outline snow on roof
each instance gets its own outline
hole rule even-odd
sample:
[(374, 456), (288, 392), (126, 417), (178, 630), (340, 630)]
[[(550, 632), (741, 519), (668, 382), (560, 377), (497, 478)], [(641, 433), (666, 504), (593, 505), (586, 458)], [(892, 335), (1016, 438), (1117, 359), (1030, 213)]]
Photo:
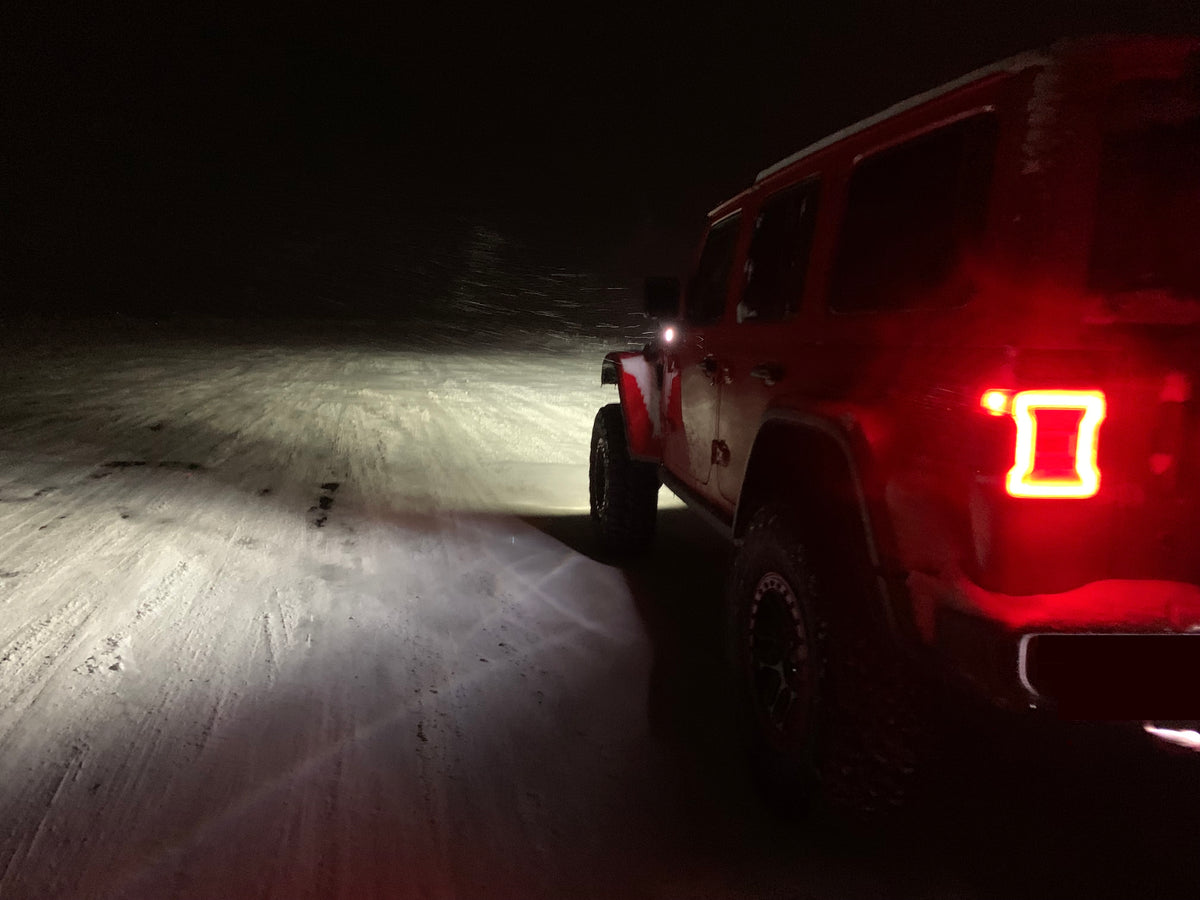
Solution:
[(771, 166), (760, 171), (755, 180), (756, 184), (802, 159), (885, 120), (994, 74), (1018, 72), (1047, 64), (1051, 59), (1046, 53), (1033, 51), (1016, 55), (976, 70), (952, 81), (940, 85), (930, 90), (907, 99), (824, 138), (794, 153)]

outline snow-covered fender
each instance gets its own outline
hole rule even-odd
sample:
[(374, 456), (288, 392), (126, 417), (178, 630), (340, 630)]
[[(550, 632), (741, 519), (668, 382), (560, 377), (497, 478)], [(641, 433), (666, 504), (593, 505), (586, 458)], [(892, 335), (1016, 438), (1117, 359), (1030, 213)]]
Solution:
[(601, 383), (617, 385), (624, 422), (629, 453), (635, 459), (657, 462), (662, 458), (662, 431), (659, 378), (656, 364), (643, 353), (634, 351), (615, 351), (606, 355), (602, 364)]

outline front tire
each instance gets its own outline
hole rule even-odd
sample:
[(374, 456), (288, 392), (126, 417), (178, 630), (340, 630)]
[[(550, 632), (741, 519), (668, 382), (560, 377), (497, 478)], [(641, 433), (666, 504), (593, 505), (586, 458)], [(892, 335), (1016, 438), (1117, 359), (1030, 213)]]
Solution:
[(647, 552), (652, 542), (655, 530), (659, 484), (657, 469), (653, 464), (632, 459), (628, 451), (623, 417), (620, 404), (607, 404), (597, 412), (592, 432), (589, 471), (589, 489), (591, 517), (601, 546), (608, 552), (618, 555), (632, 555)]

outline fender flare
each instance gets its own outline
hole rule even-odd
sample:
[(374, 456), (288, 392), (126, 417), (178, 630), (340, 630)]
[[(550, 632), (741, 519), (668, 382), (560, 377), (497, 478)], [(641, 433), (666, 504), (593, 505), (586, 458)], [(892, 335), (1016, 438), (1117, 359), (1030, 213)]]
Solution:
[(617, 385), (629, 454), (635, 460), (658, 463), (662, 458), (662, 437), (660, 372), (657, 364), (648, 359), (645, 353), (637, 351), (614, 351), (606, 355), (601, 365), (601, 383)]
[(847, 408), (807, 412), (791, 409), (768, 409), (761, 419), (756, 439), (747, 462), (746, 474), (734, 516), (733, 531), (735, 539), (740, 541), (754, 512), (762, 487), (751, 483), (754, 476), (757, 457), (761, 465), (762, 454), (769, 452), (776, 438), (764, 436), (778, 429), (792, 432), (793, 439), (815, 440), (834, 450), (848, 478), (855, 523), (860, 526), (868, 563), (871, 569), (885, 620), (893, 633), (900, 627), (899, 614), (903, 605), (885, 568), (887, 558), (894, 559), (894, 541), (887, 512), (882, 500), (883, 492), (872, 462), (873, 454), (855, 411)]

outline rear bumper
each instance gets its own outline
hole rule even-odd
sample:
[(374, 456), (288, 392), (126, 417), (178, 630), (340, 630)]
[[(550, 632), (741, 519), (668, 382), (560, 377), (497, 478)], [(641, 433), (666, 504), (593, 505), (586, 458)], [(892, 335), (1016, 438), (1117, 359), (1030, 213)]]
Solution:
[(914, 572), (907, 580), (915, 619), (922, 640), (979, 692), (1000, 706), (1046, 708), (1066, 718), (1139, 720), (1200, 718), (1200, 586), (1168, 581), (1142, 580), (1099, 581), (1064, 593), (1018, 596), (989, 593), (961, 576), (944, 580)]
[(1200, 716), (1200, 633), (1178, 634), (1076, 634), (1052, 633), (1026, 635), (1021, 639), (1017, 670), (1024, 687), (1033, 695), (1050, 702), (1061, 715), (1075, 719), (1171, 720)]

